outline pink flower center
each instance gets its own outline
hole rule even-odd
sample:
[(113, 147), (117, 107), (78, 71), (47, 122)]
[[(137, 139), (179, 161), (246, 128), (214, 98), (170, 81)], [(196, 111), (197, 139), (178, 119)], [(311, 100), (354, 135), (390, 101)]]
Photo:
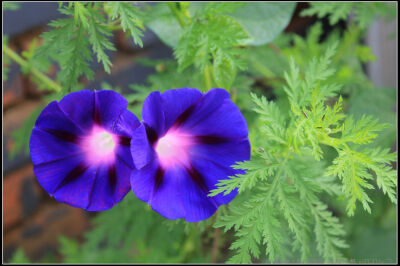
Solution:
[(179, 164), (187, 165), (189, 161), (188, 149), (192, 144), (191, 136), (183, 134), (175, 130), (167, 132), (167, 133), (164, 137), (160, 138), (156, 144), (156, 148), (155, 149), (157, 153), (159, 159), (162, 166), (167, 167), (172, 165)]
[(114, 161), (116, 144), (116, 138), (114, 135), (99, 127), (94, 127), (91, 133), (84, 141), (83, 145), (87, 153), (88, 158), (90, 162), (94, 163), (99, 162), (110, 162)]

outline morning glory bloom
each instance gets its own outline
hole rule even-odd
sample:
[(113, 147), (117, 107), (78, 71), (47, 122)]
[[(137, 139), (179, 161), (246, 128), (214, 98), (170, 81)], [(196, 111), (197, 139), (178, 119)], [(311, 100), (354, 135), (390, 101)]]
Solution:
[(153, 91), (145, 100), (142, 111), (143, 120), (141, 125), (133, 132), (131, 143), (131, 151), (135, 168), (131, 175), (131, 186), (134, 194), (140, 199), (148, 203), (153, 209), (168, 219), (176, 219), (183, 218), (189, 222), (195, 222), (206, 219), (212, 215), (220, 205), (229, 203), (237, 194), (237, 189), (225, 196), (221, 194), (211, 197), (207, 196), (211, 190), (215, 188), (218, 181), (243, 172), (230, 167), (237, 162), (250, 159), (250, 146), (246, 122), (239, 109), (230, 99), (229, 93), (222, 89), (213, 89), (206, 93), (201, 93), (198, 89), (188, 88), (170, 90), (163, 93)]
[(123, 199), (130, 189), (130, 176), (133, 169), (133, 164), (130, 149), (131, 134), (140, 124), (136, 116), (126, 109), (128, 104), (126, 100), (119, 94), (113, 91), (94, 91), (84, 90), (66, 95), (60, 102), (53, 101), (43, 110), (37, 119), (30, 138), (30, 151), (31, 159), (34, 165), (34, 172), (40, 185), (52, 196), (58, 201), (91, 211), (98, 211), (107, 210)]

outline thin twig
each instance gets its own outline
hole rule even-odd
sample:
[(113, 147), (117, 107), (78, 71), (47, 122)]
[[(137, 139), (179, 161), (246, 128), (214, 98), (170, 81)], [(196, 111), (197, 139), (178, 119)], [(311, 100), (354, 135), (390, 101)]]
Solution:
[(212, 250), (211, 259), (211, 263), (216, 263), (216, 261), (218, 254), (219, 248), (220, 230), (219, 228), (215, 228), (214, 233), (214, 237)]
[(174, 15), (177, 19), (177, 20), (182, 28), (185, 27), (186, 23), (184, 18), (182, 14), (182, 13), (177, 10), (176, 3), (170, 2), (168, 3), (167, 3), (170, 9)]
[(279, 55), (281, 55), (282, 57), (283, 53), (282, 50), (275, 44), (271, 42), (269, 43), (268, 44), (268, 45), (273, 51)]
[[(48, 89), (51, 89), (58, 92), (62, 90), (61, 86), (57, 83), (44, 74), (38, 70), (34, 68), (30, 68), (30, 71), (33, 75), (44, 83)], [(22, 67), (28, 67), (29, 63), (21, 57), (11, 49), (5, 45), (4, 44), (3, 49), (4, 54), (11, 58), (11, 59), (17, 63)]]

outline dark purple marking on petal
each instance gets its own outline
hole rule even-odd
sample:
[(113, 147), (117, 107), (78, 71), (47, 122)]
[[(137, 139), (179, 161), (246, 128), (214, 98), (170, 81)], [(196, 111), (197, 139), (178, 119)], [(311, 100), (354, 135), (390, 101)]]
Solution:
[(129, 147), (130, 145), (131, 139), (130, 137), (122, 136), (117, 136), (119, 141), (119, 144), (125, 146)]
[(74, 157), (80, 156), (81, 155), (85, 153), (83, 152), (79, 152), (74, 154), (69, 155), (59, 158), (44, 162), (36, 164), (34, 165), (37, 166), (41, 166), (45, 165), (50, 164), (61, 161)]
[(156, 171), (155, 173), (154, 186), (151, 192), (151, 194), (149, 200), (149, 204), (151, 205), (153, 201), (154, 194), (155, 194), (162, 183), (165, 172), (165, 168), (164, 170), (161, 166), (158, 166)]
[(165, 169), (163, 169), (163, 168), (159, 166), (157, 169), (155, 176), (155, 180), (153, 192), (154, 193), (156, 192), (158, 188), (161, 184), (165, 173)]
[(53, 194), (61, 187), (67, 184), (80, 177), (80, 176), (91, 166), (85, 163), (80, 163), (80, 164), (70, 171), (64, 179), (60, 182), (52, 193)]
[(78, 144), (81, 137), (77, 136), (76, 135), (69, 132), (64, 131), (55, 129), (43, 128), (39, 128), (39, 129), (55, 136), (67, 142), (71, 142), (77, 144)]
[(94, 112), (93, 116), (94, 122), (96, 125), (101, 125), (101, 121), (100, 114), (98, 107), (98, 97), (96, 91), (94, 94)]
[(158, 135), (156, 131), (152, 128), (146, 124), (145, 125), (146, 133), (149, 141), (151, 145), (155, 145), (154, 144), (157, 140), (158, 139)]
[[(210, 158), (200, 156), (196, 156), (192, 163), (194, 167), (202, 176), (205, 183), (207, 187), (210, 190), (218, 188), (216, 185), (223, 177), (225, 179), (230, 176), (234, 176), (237, 174), (244, 174), (245, 172), (244, 170), (234, 169), (224, 164), (219, 163), (209, 159)], [(228, 203), (235, 197), (237, 193), (237, 189), (226, 195), (219, 194), (212, 197), (219, 205)]]
[(198, 187), (204, 192), (206, 196), (217, 209), (218, 207), (218, 205), (212, 197), (208, 197), (207, 195), (209, 194), (209, 190), (207, 187), (203, 177), (202, 176), (193, 166), (192, 163), (189, 167), (185, 167), (185, 169), (191, 178)]
[(108, 167), (108, 174), (109, 184), (109, 188), (111, 192), (112, 195), (115, 190), (117, 181), (116, 166), (117, 165), (113, 164)]
[(92, 201), (92, 199), (94, 187), (97, 179), (99, 170), (99, 165), (96, 170), (96, 171), (93, 182), (90, 188), (89, 193), (89, 199), (86, 207), (85, 208), (87, 211), (90, 205), (91, 207)]
[(142, 122), (151, 127), (158, 135), (162, 136), (165, 132), (165, 115), (163, 109), (163, 105), (161, 95), (159, 91), (154, 91), (148, 95), (143, 103), (142, 112)]
[(161, 94), (162, 102), (165, 124), (165, 131), (168, 131), (173, 124), (176, 120), (184, 111), (197, 102), (201, 98), (203, 94), (198, 89), (192, 88), (184, 88), (180, 89), (174, 89), (166, 91)]
[(199, 100), (190, 106), (183, 112), (180, 114), (171, 127), (175, 127), (177, 128), (181, 126), (191, 115), (195, 109), (198, 102), (200, 102), (203, 98), (205, 96), (201, 96)]

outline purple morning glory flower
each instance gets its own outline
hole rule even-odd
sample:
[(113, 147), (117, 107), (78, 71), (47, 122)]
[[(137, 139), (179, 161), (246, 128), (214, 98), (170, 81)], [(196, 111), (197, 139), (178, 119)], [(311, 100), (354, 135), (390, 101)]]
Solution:
[(34, 172), (40, 185), (52, 196), (57, 200), (64, 203), (91, 211), (97, 211), (106, 210), (112, 207), (121, 200), (130, 190), (129, 178), (134, 167), (130, 151), (131, 134), (140, 124), (135, 115), (126, 109), (128, 104), (126, 100), (119, 94), (113, 91), (94, 91), (84, 90), (78, 92), (70, 93), (59, 102), (53, 101), (42, 111), (36, 122), (30, 138), (30, 152), (32, 161), (34, 165)]
[(195, 222), (208, 218), (216, 211), (219, 205), (229, 203), (237, 194), (236, 190), (225, 196), (221, 194), (211, 197), (207, 196), (210, 190), (216, 188), (215, 184), (221, 180), (242, 172), (231, 167), (237, 162), (250, 159), (250, 146), (246, 122), (239, 109), (230, 99), (229, 93), (222, 89), (213, 89), (206, 93), (201, 93), (198, 89), (185, 88), (166, 91), (165, 93), (153, 92), (146, 99), (143, 106), (143, 123), (133, 133), (131, 143), (131, 151), (135, 169), (131, 176), (131, 186), (134, 193), (139, 199), (148, 203), (156, 211), (168, 219), (185, 218), (186, 221)]

